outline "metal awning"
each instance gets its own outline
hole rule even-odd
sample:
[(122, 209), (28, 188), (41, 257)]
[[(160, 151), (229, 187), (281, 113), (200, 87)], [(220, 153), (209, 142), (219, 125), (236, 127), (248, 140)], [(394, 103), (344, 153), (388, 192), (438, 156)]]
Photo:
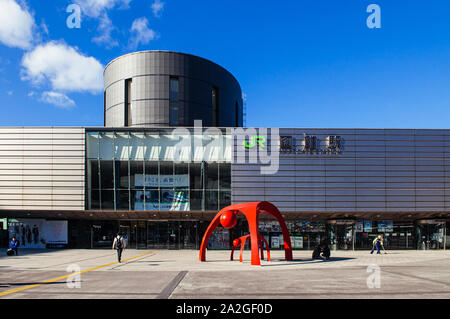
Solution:
[[(32, 218), (74, 220), (203, 220), (208, 221), (212, 220), (217, 213), (216, 211), (196, 211), (184, 212), (162, 211), (124, 211), (102, 210), (64, 211), (38, 211), (20, 210), (14, 211), (8, 210), (0, 211), (0, 218)], [(401, 212), (334, 212), (286, 212), (280, 211), (286, 220), (323, 220), (342, 219), (365, 220), (406, 220), (429, 219), (450, 219), (450, 212)], [(270, 216), (261, 215), (260, 220), (272, 219)]]

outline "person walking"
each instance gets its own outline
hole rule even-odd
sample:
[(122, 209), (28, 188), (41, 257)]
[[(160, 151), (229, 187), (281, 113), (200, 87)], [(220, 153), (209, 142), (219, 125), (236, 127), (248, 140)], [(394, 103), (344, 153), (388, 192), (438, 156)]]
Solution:
[(125, 242), (123, 238), (120, 233), (117, 233), (116, 237), (114, 239), (112, 248), (116, 250), (117, 250), (118, 258), (118, 262), (121, 263), (122, 253), (125, 248)]
[(373, 253), (375, 249), (377, 250), (377, 254), (381, 254), (380, 249), (383, 248), (383, 251), (386, 253), (385, 249), (384, 251), (383, 239), (382, 235), (378, 235), (373, 241), (373, 245), (372, 249), (370, 253), (373, 254)]
[(18, 256), (18, 251), (19, 243), (15, 237), (12, 237), (12, 238), (9, 244), (9, 248), (14, 251), (15, 255)]

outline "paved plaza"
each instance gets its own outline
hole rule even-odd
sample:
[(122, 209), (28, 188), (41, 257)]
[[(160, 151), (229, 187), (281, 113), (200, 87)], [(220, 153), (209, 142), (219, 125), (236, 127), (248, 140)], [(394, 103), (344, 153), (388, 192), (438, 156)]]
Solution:
[(401, 298), (450, 298), (450, 251), (391, 251), (387, 254), (370, 255), (368, 251), (332, 251), (332, 257), (330, 261), (311, 260), (311, 251), (294, 251), (294, 261), (283, 261), (284, 251), (271, 251), (272, 262), (263, 261), (261, 266), (250, 266), (250, 251), (244, 251), (244, 263), (239, 262), (239, 251), (235, 255), (235, 261), (230, 261), (230, 251), (207, 251), (207, 262), (198, 262), (198, 251), (190, 250), (177, 251), (167, 250), (125, 250), (122, 263), (117, 263), (115, 250), (21, 250), (19, 256), (7, 257), (3, 251), (0, 260), (0, 298), (61, 299), (127, 298), (134, 299), (186, 299), (209, 298), (217, 299), (258, 298), (270, 299), (281, 298), (303, 299), (308, 298), (382, 298), (386, 299)]

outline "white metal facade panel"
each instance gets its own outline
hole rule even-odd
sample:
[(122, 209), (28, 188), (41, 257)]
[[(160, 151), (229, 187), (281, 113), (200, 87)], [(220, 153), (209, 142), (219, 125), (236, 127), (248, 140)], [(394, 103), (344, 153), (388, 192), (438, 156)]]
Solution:
[(7, 128), (0, 128), (0, 210), (85, 210), (85, 128), (71, 128), (43, 127), (39, 128), (27, 127)]

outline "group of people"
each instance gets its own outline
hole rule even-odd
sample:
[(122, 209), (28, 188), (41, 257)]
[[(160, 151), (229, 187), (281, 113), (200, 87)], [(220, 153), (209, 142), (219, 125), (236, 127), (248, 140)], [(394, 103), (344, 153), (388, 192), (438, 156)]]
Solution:
[(312, 259), (318, 259), (329, 260), (331, 255), (330, 250), (326, 242), (324, 242), (319, 245), (313, 250)]
[[(329, 260), (330, 258), (330, 250), (326, 242), (323, 242), (319, 245), (313, 250), (312, 259), (316, 259)], [(377, 250), (377, 254), (381, 254), (381, 250), (383, 250), (386, 255), (387, 253), (384, 247), (383, 236), (379, 235), (373, 240), (372, 245), (372, 249), (370, 253), (371, 254), (373, 254), (375, 250)]]

